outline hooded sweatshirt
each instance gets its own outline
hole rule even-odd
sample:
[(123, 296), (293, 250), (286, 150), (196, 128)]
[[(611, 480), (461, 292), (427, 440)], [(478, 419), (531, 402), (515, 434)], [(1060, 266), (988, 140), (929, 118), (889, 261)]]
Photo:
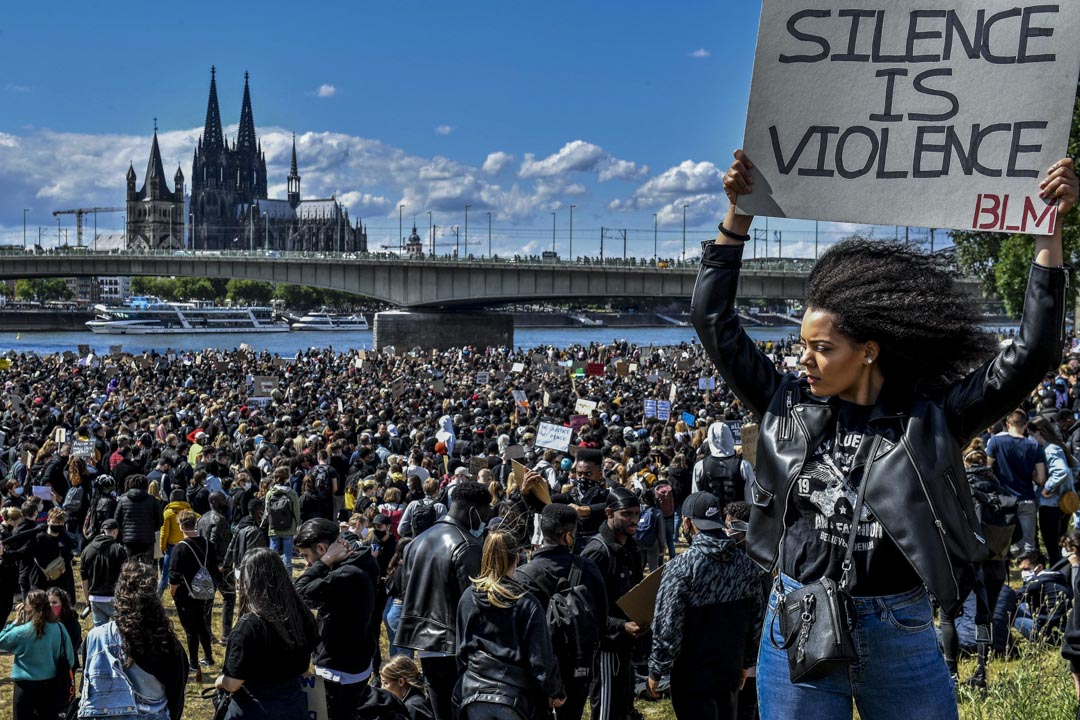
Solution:
[(453, 425), (452, 419), (449, 415), (445, 415), (439, 418), (439, 429), (435, 435), (437, 441), (441, 441), (446, 445), (447, 453), (447, 457), (452, 457), (454, 446), (456, 442), (456, 436)]
[[(733, 433), (728, 425), (723, 422), (716, 422), (709, 426), (707, 437), (707, 444), (712, 462), (723, 461), (730, 461), (738, 467), (738, 471), (745, 483), (744, 498), (752, 496), (751, 489), (755, 479), (754, 469), (747, 460), (737, 461), (733, 459), (735, 455), (735, 445)], [(692, 474), (692, 492), (707, 491), (706, 482), (706, 458), (698, 461), (695, 465)]]
[(160, 548), (163, 553), (167, 550), (169, 546), (179, 543), (184, 537), (183, 533), (178, 524), (178, 517), (180, 513), (186, 510), (191, 510), (190, 504), (185, 501), (173, 501), (166, 506), (163, 515), (163, 523), (161, 528), (160, 541)]

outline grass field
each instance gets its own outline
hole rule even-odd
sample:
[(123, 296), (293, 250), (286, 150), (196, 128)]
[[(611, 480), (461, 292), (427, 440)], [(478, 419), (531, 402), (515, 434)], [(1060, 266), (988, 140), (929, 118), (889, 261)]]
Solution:
[[(1066, 663), (1060, 656), (1058, 647), (1034, 647), (1022, 642), (1021, 656), (1014, 660), (997, 660), (992, 662), (990, 690), (986, 698), (966, 689), (961, 690), (959, 705), (962, 720), (1063, 720), (1077, 717), (1077, 705), (1073, 683)], [(204, 720), (212, 717), (213, 709), (209, 702), (201, 698), (202, 687), (210, 687), (220, 671), (225, 647), (218, 644), (215, 648), (215, 666), (204, 670), (205, 680), (203, 686), (194, 682), (194, 672), (189, 683), (184, 717), (193, 720)], [(0, 653), (0, 720), (9, 718), (12, 701), (11, 655)], [(638, 700), (637, 707), (648, 720), (675, 720), (668, 700), (650, 701)], [(181, 641), (187, 644), (170, 599), (166, 596), (165, 603)], [(974, 664), (971, 660), (962, 663), (961, 678), (971, 676)], [(214, 636), (220, 634), (220, 612), (215, 612)], [(89, 617), (84, 622), (84, 629), (89, 630), (91, 622)], [(931, 720), (921, 718), (911, 720)]]

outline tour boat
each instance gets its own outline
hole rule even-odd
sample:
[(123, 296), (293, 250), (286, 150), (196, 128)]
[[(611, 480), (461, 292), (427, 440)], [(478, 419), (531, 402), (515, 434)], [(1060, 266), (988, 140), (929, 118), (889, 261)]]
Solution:
[(318, 311), (303, 316), (292, 323), (292, 330), (343, 331), (365, 331), (369, 329), (368, 323), (362, 314), (336, 314), (325, 311)]
[(291, 328), (285, 323), (275, 321), (272, 307), (220, 307), (208, 302), (165, 302), (153, 296), (138, 296), (122, 306), (94, 305), (95, 319), (87, 322), (87, 326), (93, 333), (108, 334), (187, 334), (288, 332)]

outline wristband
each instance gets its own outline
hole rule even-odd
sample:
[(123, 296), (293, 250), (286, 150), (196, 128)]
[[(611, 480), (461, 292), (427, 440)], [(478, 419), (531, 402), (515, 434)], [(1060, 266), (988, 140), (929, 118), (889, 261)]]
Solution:
[(725, 237), (731, 240), (742, 242), (744, 243), (750, 240), (750, 235), (741, 235), (733, 232), (725, 228), (721, 222), (718, 226), (719, 232)]

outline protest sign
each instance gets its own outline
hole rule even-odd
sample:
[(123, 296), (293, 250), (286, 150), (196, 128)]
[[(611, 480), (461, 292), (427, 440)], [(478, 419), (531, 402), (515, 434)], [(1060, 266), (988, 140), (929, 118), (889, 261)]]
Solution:
[[(513, 492), (523, 485), (525, 476), (530, 471), (527, 467), (516, 460), (511, 460), (512, 475), (509, 479), (507, 490), (508, 494)], [(550, 489), (546, 482), (540, 482), (533, 485), (526, 494), (536, 497), (541, 502), (545, 505), (551, 504)]]
[(525, 368), (524, 363), (519, 362), (515, 363), (511, 366), (511, 372), (516, 373), (522, 373)]
[(122, 352), (122, 345), (109, 345), (109, 353), (111, 357), (118, 357)]
[(576, 431), (589, 424), (589, 418), (587, 415), (575, 414), (570, 416), (569, 422), (572, 430)]
[(242, 352), (249, 352), (252, 350), (252, 346), (250, 344), (246, 343), (241, 343), (239, 346), (239, 350)]
[(572, 428), (544, 422), (540, 422), (535, 440), (535, 446), (557, 450), (561, 452), (568, 452), (569, 444), (572, 433)]
[(475, 377), (475, 381), (477, 385), (488, 385), (490, 380), (490, 375), (488, 371), (484, 371), (482, 372), (477, 372)]
[(515, 402), (515, 405), (525, 410), (529, 410), (529, 402), (527, 398), (527, 395), (524, 390), (514, 389), (516, 390), (512, 390), (512, 396)]
[(654, 399), (646, 399), (644, 402), (644, 418), (649, 419), (656, 418), (657, 414), (657, 401)]
[(468, 469), (471, 477), (475, 479), (480, 471), (488, 468), (488, 461), (486, 457), (472, 457), (469, 462), (469, 467)]
[(617, 361), (615, 364), (616, 373), (618, 377), (624, 377), (628, 375), (629, 371), (629, 367), (627, 362), (623, 361)]
[(258, 397), (269, 397), (273, 391), (279, 387), (279, 378), (276, 376), (254, 376), (253, 381), (253, 394)]
[(698, 380), (698, 389), (703, 390), (714, 390), (716, 386), (715, 378), (711, 377), (700, 377)]
[(435, 380), (432, 385), (432, 389), (434, 393), (438, 394), (442, 394), (445, 390), (445, 381), (441, 378)]
[(655, 613), (655, 608), (664, 566), (661, 567), (647, 576), (638, 584), (617, 600), (617, 604), (633, 622), (644, 628), (650, 627)]
[(929, 7), (919, 0), (867, 0), (856, 5), (839, 0), (764, 0), (762, 10), (743, 148), (753, 164), (753, 192), (738, 198), (737, 210), (747, 214), (831, 221), (1052, 234), (1057, 211), (1038, 197), (1040, 178), (1053, 163), (1066, 155), (1080, 60), (1080, 3), (1039, 4), (1028, 0), (944, 0)]
[(752, 466), (756, 466), (756, 456), (759, 426), (756, 424), (747, 424), (742, 427), (741, 440), (741, 451), (743, 458), (749, 462)]
[(526, 451), (523, 445), (512, 445), (507, 447), (506, 451), (506, 455), (512, 459), (519, 460), (524, 459)]
[(86, 344), (79, 344), (77, 347), (78, 353), (80, 357), (87, 357), (90, 353), (90, 346)]
[(72, 441), (71, 456), (75, 457), (94, 458), (96, 453), (95, 442), (92, 440), (77, 440)]
[(656, 419), (665, 422), (670, 421), (671, 407), (671, 403), (668, 401), (661, 400), (657, 402), (656, 411)]
[(605, 375), (605, 366), (603, 363), (595, 362), (589, 362), (586, 367), (586, 376), (594, 376), (601, 377)]
[(589, 416), (597, 407), (597, 402), (580, 398), (576, 400), (574, 413)]
[(683, 412), (681, 415), (681, 419), (689, 428), (693, 429), (696, 424), (696, 417), (694, 414), (687, 412)]
[(742, 444), (742, 424), (739, 422), (727, 422), (726, 424), (732, 433), (734, 444)]
[(307, 707), (306, 720), (328, 720), (327, 704), (324, 679), (313, 674), (306, 674), (301, 677), (301, 687), (305, 696)]

